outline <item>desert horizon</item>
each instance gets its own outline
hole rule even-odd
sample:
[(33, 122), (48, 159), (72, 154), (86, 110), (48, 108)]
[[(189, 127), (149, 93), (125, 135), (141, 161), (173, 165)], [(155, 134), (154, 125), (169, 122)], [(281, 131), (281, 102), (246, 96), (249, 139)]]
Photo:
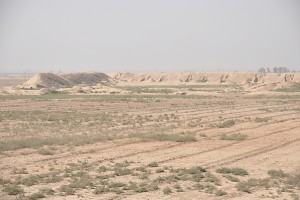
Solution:
[(300, 0), (292, 0), (126, 0), (0, 0), (0, 200), (204, 200), (300, 200)]

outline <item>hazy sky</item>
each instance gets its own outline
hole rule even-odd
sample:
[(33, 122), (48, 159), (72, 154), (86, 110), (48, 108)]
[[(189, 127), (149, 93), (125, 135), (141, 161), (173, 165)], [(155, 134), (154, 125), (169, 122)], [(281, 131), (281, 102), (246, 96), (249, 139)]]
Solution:
[(27, 70), (34, 72), (61, 71), (65, 72), (82, 71), (166, 71), (204, 71), (224, 70), (255, 71), (261, 67), (285, 66), (293, 70), (300, 70), (300, 0), (0, 0), (0, 72), (23, 72)]

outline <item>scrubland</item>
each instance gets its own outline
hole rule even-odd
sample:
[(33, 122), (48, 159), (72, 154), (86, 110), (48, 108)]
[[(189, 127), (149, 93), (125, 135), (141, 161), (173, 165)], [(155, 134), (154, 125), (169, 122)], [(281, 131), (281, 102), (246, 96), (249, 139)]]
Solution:
[[(118, 89), (127, 90), (128, 94), (120, 95), (108, 94), (104, 95), (70, 94), (27, 95), (5, 95), (0, 97), (0, 199), (173, 199), (300, 199), (300, 96), (297, 92), (281, 91), (275, 95), (271, 92), (267, 94), (249, 94), (239, 89), (225, 92), (227, 86), (210, 85), (202, 86), (118, 86)], [(180, 90), (197, 91), (206, 91), (205, 95), (187, 95)]]

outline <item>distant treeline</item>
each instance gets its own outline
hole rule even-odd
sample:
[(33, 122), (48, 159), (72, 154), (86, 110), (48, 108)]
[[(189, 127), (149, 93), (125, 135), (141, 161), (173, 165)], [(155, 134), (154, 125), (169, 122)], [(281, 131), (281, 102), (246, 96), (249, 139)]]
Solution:
[[(285, 67), (274, 67), (271, 72), (270, 68), (263, 68), (263, 67), (259, 69), (258, 72), (263, 73), (284, 73), (291, 72), (289, 69), (288, 69)], [(295, 71), (291, 71), (293, 72), (297, 72)]]

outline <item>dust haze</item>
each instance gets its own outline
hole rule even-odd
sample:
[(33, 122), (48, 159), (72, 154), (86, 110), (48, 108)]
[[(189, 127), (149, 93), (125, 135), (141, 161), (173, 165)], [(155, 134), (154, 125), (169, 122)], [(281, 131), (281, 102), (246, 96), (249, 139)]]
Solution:
[(0, 8), (0, 199), (51, 199), (55, 200), (76, 199), (126, 199), (131, 200), (154, 199), (200, 199), (217, 200), (234, 199), (238, 200), (281, 199), (296, 200), (300, 198), (300, 131), (299, 12), (299, 2), (291, 0), (214, 1), (135, 1), (93, 1), (1, 0)]

